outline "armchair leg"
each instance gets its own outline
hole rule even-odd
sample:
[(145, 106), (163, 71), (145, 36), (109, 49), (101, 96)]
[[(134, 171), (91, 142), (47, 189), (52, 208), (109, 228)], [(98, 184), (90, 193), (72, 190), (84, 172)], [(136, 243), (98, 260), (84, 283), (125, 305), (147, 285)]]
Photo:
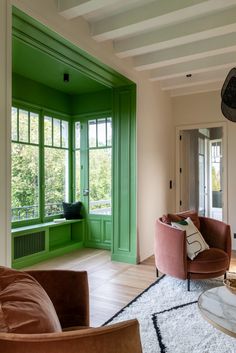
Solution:
[(156, 267), (156, 277), (160, 276), (159, 275), (158, 269)]
[(224, 281), (227, 277), (227, 273), (225, 271), (224, 276)]
[(187, 291), (190, 291), (190, 276), (188, 276), (187, 281)]

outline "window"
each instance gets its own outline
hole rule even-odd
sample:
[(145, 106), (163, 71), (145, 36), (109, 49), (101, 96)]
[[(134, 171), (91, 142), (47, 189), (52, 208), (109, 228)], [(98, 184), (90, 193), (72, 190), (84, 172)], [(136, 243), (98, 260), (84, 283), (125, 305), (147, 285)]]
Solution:
[(75, 125), (75, 198), (76, 200), (80, 200), (81, 195), (80, 190), (80, 160), (81, 162), (80, 153), (80, 122), (76, 122)]
[(69, 155), (69, 143), (68, 139), (69, 135), (68, 130), (68, 122), (48, 116), (44, 116), (44, 175), (45, 191), (44, 195), (45, 205), (45, 217), (56, 215), (62, 213), (62, 201), (68, 201), (69, 183), (69, 165), (68, 161)]
[(111, 173), (112, 167), (112, 122), (111, 118), (103, 118), (99, 119), (89, 120), (88, 124), (89, 142), (89, 214), (100, 214), (111, 215), (111, 185), (112, 177)]
[(12, 167), (11, 171), (12, 175), (12, 221), (19, 221), (39, 218), (39, 115), (40, 114), (14, 107), (12, 109)]
[(13, 107), (11, 116), (12, 122), (12, 200), (12, 222), (16, 223), (30, 221), (31, 223), (43, 221), (47, 217), (58, 215), (62, 213), (62, 201), (69, 201), (69, 125), (68, 121), (50, 116), (42, 116), (39, 112)]

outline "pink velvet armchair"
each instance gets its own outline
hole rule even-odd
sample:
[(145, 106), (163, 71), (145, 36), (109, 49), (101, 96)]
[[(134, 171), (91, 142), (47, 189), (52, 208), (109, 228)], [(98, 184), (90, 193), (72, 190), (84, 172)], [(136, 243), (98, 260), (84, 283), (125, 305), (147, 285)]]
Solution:
[[(187, 289), (190, 290), (190, 279), (199, 279), (214, 278), (225, 274), (229, 268), (231, 255), (231, 237), (230, 226), (220, 221), (205, 217), (198, 217), (196, 213), (191, 211), (185, 212), (173, 215), (170, 214), (161, 218), (156, 221), (155, 242), (155, 247), (154, 251), (155, 257), (155, 262), (158, 276), (158, 271), (180, 279), (187, 279)], [(209, 246), (209, 249), (199, 253), (192, 261), (187, 257), (186, 242), (186, 231), (180, 230), (173, 227), (168, 223), (186, 218), (190, 217), (199, 229), (206, 242)]]

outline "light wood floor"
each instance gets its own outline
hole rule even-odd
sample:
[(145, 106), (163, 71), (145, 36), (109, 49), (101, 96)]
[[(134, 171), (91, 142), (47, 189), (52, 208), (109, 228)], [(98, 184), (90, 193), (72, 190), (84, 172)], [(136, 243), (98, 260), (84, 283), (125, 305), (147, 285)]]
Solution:
[[(84, 270), (88, 272), (90, 292), (90, 326), (100, 326), (140, 293), (148, 286), (156, 280), (156, 274), (154, 260), (153, 256), (138, 265), (133, 265), (110, 261), (110, 251), (91, 249), (80, 249), (69, 254), (31, 266), (30, 269), (61, 269)], [(230, 270), (236, 272), (236, 250), (233, 253)]]

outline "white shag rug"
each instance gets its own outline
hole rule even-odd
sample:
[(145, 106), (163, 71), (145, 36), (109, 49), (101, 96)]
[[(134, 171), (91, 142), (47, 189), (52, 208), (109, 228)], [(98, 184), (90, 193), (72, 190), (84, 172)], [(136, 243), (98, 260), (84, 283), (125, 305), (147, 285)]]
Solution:
[(236, 353), (236, 339), (227, 335), (215, 328), (202, 317), (197, 305), (197, 301), (200, 294), (204, 291), (211, 288), (222, 285), (222, 280), (211, 280), (191, 281), (191, 292), (187, 291), (186, 281), (180, 280), (167, 276), (163, 276), (154, 283), (114, 316), (103, 325), (105, 325), (135, 318), (139, 320), (143, 353)]

